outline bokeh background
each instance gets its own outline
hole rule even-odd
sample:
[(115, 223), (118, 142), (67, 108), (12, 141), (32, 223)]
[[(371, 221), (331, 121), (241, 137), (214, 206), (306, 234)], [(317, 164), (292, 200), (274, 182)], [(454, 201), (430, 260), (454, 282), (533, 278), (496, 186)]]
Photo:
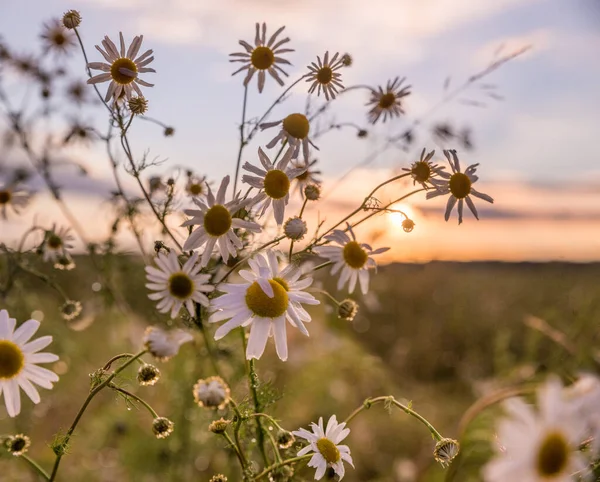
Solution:
[[(334, 129), (319, 139), (317, 157), (326, 198), (308, 214), (310, 224), (322, 219), (333, 221), (360, 204), (372, 187), (417, 159), (421, 149), (457, 148), (464, 164), (480, 163), (478, 188), (496, 199), (493, 206), (479, 204), (481, 220), (443, 222), (444, 201), (413, 198), (399, 206), (417, 223), (414, 232), (404, 233), (399, 215), (378, 216), (357, 231), (378, 246), (391, 246), (366, 298), (359, 295), (360, 313), (352, 323), (342, 323), (325, 303), (315, 310), (310, 339), (291, 338), (290, 360), (284, 364), (275, 359), (272, 346), (259, 364), (259, 374), (285, 396), (269, 408), (291, 430), (334, 412), (343, 418), (367, 397), (389, 393), (409, 401), (442, 432), (463, 442), (463, 455), (448, 472), (435, 465), (431, 457), (433, 443), (421, 425), (399, 412), (389, 415), (379, 406), (356, 418), (349, 441), (358, 469), (348, 472), (345, 480), (399, 482), (479, 479), (478, 468), (489, 454), (495, 406), (467, 419), (463, 415), (476, 400), (556, 371), (562, 374), (596, 367), (599, 312), (597, 280), (600, 242), (600, 166), (595, 143), (600, 127), (600, 61), (600, 7), (595, 0), (502, 0), (354, 1), (229, 0), (218, 2), (119, 0), (3, 0), (0, 4), (0, 36), (16, 52), (40, 52), (39, 37), (43, 23), (73, 7), (83, 13), (82, 38), (89, 55), (96, 58), (93, 46), (105, 36), (144, 34), (144, 46), (154, 49), (156, 73), (144, 77), (156, 86), (146, 90), (151, 116), (176, 130), (170, 138), (155, 123), (137, 122), (130, 133), (134, 150), (166, 161), (144, 172), (145, 180), (179, 166), (218, 180), (233, 170), (238, 147), (238, 128), (243, 92), (241, 76), (231, 77), (227, 54), (238, 50), (237, 39), (253, 39), (255, 21), (266, 21), (271, 30), (283, 24), (292, 41), (290, 80), (302, 75), (308, 63), (327, 50), (351, 53), (355, 63), (343, 72), (345, 85), (378, 85), (403, 75), (413, 87), (402, 118), (373, 127), (367, 124), (364, 89), (345, 94), (326, 113), (319, 128), (348, 121), (368, 130), (367, 138), (358, 138), (353, 128)], [(77, 270), (61, 274), (42, 268), (85, 306), (82, 319), (66, 324), (58, 314), (59, 297), (40, 282), (22, 276), (0, 305), (21, 321), (31, 317), (42, 320), (42, 331), (55, 337), (54, 351), (62, 357), (54, 368), (62, 379), (37, 407), (26, 401), (20, 418), (10, 420), (0, 405), (0, 433), (24, 432), (35, 440), (30, 452), (48, 467), (53, 457), (47, 445), (56, 431), (67, 427), (88, 390), (88, 376), (115, 353), (136, 350), (146, 325), (166, 322), (147, 300), (141, 260), (129, 230), (123, 225), (116, 237), (118, 249), (100, 260), (101, 278), (89, 259), (77, 256)], [(64, 480), (206, 480), (219, 471), (238, 481), (233, 455), (205, 429), (214, 416), (194, 406), (190, 388), (197, 378), (213, 375), (200, 337), (171, 362), (160, 366), (164, 379), (155, 387), (138, 389), (179, 428), (168, 441), (153, 439), (147, 414), (109, 393), (99, 398), (85, 418), (61, 469)], [(64, 198), (93, 241), (101, 242), (109, 236), (115, 212), (109, 200), (114, 182), (103, 144), (94, 142), (65, 146), (53, 172)], [(24, 212), (0, 220), (0, 242), (13, 246), (31, 223), (66, 223), (38, 177), (31, 176), (26, 185), (37, 194)], [(107, 120), (100, 104), (80, 108), (66, 102), (64, 118), (40, 128), (40, 139), (46, 131), (67, 131), (74, 118), (104, 130)], [(14, 70), (2, 69), (2, 84), (15, 104), (35, 109), (38, 97)], [(0, 179), (28, 163), (25, 154), (3, 137), (0, 146)], [(249, 117), (258, 117), (281, 92), (269, 78), (263, 95), (250, 86)], [(300, 84), (270, 118), (277, 119), (307, 106), (306, 85)], [(36, 480), (23, 463), (0, 456), (2, 480)], [(219, 346), (223, 371), (237, 381), (236, 341), (225, 339)], [(500, 59), (530, 45), (529, 50), (453, 96), (453, 91)], [(75, 49), (63, 65), (73, 75), (85, 79), (82, 55)], [(113, 305), (102, 280), (109, 279), (131, 310)], [(269, 131), (257, 137), (242, 159), (254, 162), (256, 148), (270, 139)], [(381, 193), (380, 200), (394, 199), (411, 185), (399, 183)], [(411, 129), (413, 144), (391, 145), (386, 139)], [(143, 236), (148, 246), (162, 234), (149, 220)], [(243, 380), (231, 387), (240, 400), (248, 392)], [(125, 191), (139, 196), (134, 180), (125, 176)], [(335, 283), (322, 272), (318, 281), (335, 292)], [(300, 473), (297, 480), (312, 479), (310, 470)], [(83, 244), (77, 239), (75, 252), (83, 252)]]

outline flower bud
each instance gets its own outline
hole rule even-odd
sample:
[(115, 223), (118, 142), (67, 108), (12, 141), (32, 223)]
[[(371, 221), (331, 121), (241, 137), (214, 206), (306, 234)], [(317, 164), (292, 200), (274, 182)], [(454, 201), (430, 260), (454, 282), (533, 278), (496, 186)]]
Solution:
[(408, 218), (407, 218), (402, 221), (402, 226), (403, 230), (407, 233), (411, 232), (414, 228), (415, 224), (414, 221)]
[(68, 29), (73, 29), (79, 26), (82, 20), (81, 14), (75, 10), (68, 10), (63, 16), (62, 22), (64, 26)]
[(351, 299), (347, 299), (343, 301), (338, 305), (337, 315), (340, 319), (348, 321), (352, 321), (356, 315), (358, 311), (358, 304)]
[(295, 441), (295, 436), (290, 432), (285, 430), (281, 430), (277, 433), (277, 437), (276, 439), (278, 444), (281, 449), (286, 449), (291, 447)]
[(150, 386), (154, 385), (159, 381), (160, 377), (160, 372), (158, 368), (153, 365), (149, 364), (145, 364), (139, 368), (137, 376), (137, 380), (140, 385), (145, 386)]
[(221, 419), (213, 421), (209, 426), (209, 430), (214, 433), (216, 434), (220, 434), (224, 433), (231, 422), (228, 420), (223, 419), (225, 418), (221, 418)]
[(228, 480), (228, 478), (222, 474), (217, 474), (210, 479), (210, 482), (227, 482)]
[(164, 130), (164, 135), (165, 137), (169, 137), (174, 135), (175, 129), (172, 127), (166, 127)]
[(299, 217), (295, 216), (297, 217), (290, 218), (286, 221), (283, 228), (285, 236), (290, 239), (295, 241), (303, 239), (304, 236), (307, 232), (307, 227), (306, 222)]
[(193, 388), (194, 399), (199, 406), (214, 409), (222, 409), (230, 402), (230, 389), (226, 383), (221, 377), (214, 376), (206, 379), (199, 379)]
[(458, 454), (460, 450), (460, 446), (457, 441), (449, 438), (444, 438), (436, 444), (433, 455), (435, 460), (443, 466), (441, 467), (447, 467)]
[(61, 315), (64, 319), (68, 321), (72, 320), (76, 318), (80, 315), (82, 310), (82, 306), (80, 302), (72, 300), (67, 300), (60, 308)]
[(146, 98), (142, 96), (131, 97), (128, 102), (128, 106), (132, 114), (137, 115), (141, 115), (145, 114), (148, 109), (148, 102)]
[(164, 417), (159, 417), (153, 420), (152, 429), (156, 437), (159, 439), (167, 438), (173, 431), (174, 423), (168, 419)]
[(320, 188), (318, 185), (314, 184), (308, 184), (304, 189), (304, 193), (307, 199), (311, 201), (316, 201), (320, 198), (321, 192)]

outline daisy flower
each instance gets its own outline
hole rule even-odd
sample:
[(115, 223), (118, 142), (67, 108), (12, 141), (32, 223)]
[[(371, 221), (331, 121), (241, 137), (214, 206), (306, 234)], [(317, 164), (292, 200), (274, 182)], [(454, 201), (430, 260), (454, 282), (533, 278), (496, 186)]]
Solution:
[(216, 330), (215, 339), (219, 340), (239, 326), (251, 326), (246, 355), (247, 359), (260, 358), (264, 352), (268, 338), (274, 335), (277, 354), (283, 362), (288, 358), (286, 331), (286, 320), (305, 335), (309, 335), (304, 323), (312, 321), (302, 304), (316, 305), (320, 302), (303, 290), (312, 284), (312, 277), (301, 278), (301, 271), (291, 265), (281, 270), (274, 251), (268, 251), (266, 255), (260, 254), (247, 262), (252, 270), (242, 270), (238, 273), (248, 282), (239, 284), (224, 284), (220, 289), (227, 294), (212, 300), (212, 307), (217, 310), (208, 321), (212, 323), (229, 320)]
[(597, 376), (590, 374), (583, 374), (577, 381), (565, 389), (565, 398), (572, 403), (581, 418), (585, 421), (588, 428), (588, 434), (593, 438), (592, 447), (594, 453), (600, 453), (600, 380)]
[(341, 69), (344, 65), (343, 55), (340, 59), (338, 52), (329, 60), (329, 52), (326, 52), (322, 62), (320, 57), (317, 56), (318, 66), (314, 61), (308, 66), (309, 72), (306, 82), (313, 82), (308, 93), (313, 93), (317, 88), (317, 96), (323, 90), (326, 100), (334, 99), (338, 92), (337, 88), (345, 89), (340, 80), (341, 74), (335, 71)]
[(540, 410), (536, 411), (520, 399), (509, 400), (505, 406), (509, 417), (501, 421), (496, 430), (500, 446), (496, 446), (497, 456), (483, 468), (485, 482), (503, 482), (510, 480), (532, 482), (569, 482), (573, 480), (573, 474), (586, 468), (586, 464), (578, 448), (585, 435), (585, 425), (574, 409), (573, 405), (564, 399), (563, 388), (559, 380), (551, 379), (538, 391), (537, 399)]
[(227, 175), (222, 181), (215, 199), (210, 186), (206, 185), (207, 191), (206, 200), (194, 198), (193, 202), (201, 209), (188, 209), (183, 212), (193, 218), (184, 222), (182, 226), (198, 225), (199, 227), (192, 232), (184, 244), (184, 250), (196, 249), (206, 244), (201, 260), (201, 266), (207, 266), (216, 244), (222, 258), (226, 263), (230, 256), (235, 257), (238, 249), (242, 249), (243, 243), (233, 229), (242, 229), (253, 232), (260, 232), (261, 228), (257, 223), (233, 217), (234, 214), (251, 202), (251, 200), (239, 200), (237, 197), (225, 204), (225, 195), (231, 178)]
[(464, 201), (466, 201), (467, 205), (477, 220), (479, 219), (477, 210), (470, 196), (472, 195), (493, 204), (493, 198), (486, 194), (477, 191), (471, 186), (479, 179), (475, 174), (478, 164), (474, 164), (470, 166), (463, 172), (461, 172), (459, 160), (455, 150), (443, 150), (444, 154), (448, 160), (452, 170), (452, 174), (445, 180), (441, 180), (435, 183), (436, 190), (427, 193), (426, 198), (429, 199), (442, 195), (450, 194), (446, 207), (445, 218), (447, 222), (453, 209), (458, 200), (458, 213), (459, 225), (463, 220), (463, 209)]
[(181, 268), (175, 251), (171, 250), (168, 255), (160, 251), (155, 259), (158, 268), (150, 266), (146, 267), (147, 278), (149, 282), (145, 287), (156, 292), (148, 295), (151, 300), (160, 300), (156, 308), (162, 313), (170, 312), (171, 319), (175, 317), (179, 312), (184, 304), (190, 315), (194, 317), (194, 301), (208, 307), (210, 302), (205, 294), (214, 290), (214, 286), (207, 284), (212, 276), (208, 274), (200, 274), (203, 265), (197, 263), (199, 254), (194, 252)]
[(18, 188), (9, 184), (0, 185), (0, 212), (3, 219), (7, 219), (7, 213), (9, 206), (16, 214), (20, 214), (20, 209), (27, 205), (31, 196), (27, 191)]
[(308, 162), (296, 160), (291, 162), (294, 168), (304, 169), (304, 172), (295, 177), (296, 185), (296, 190), (300, 192), (301, 197), (304, 198), (304, 191), (306, 186), (311, 185), (320, 185), (322, 180), (318, 177), (321, 175), (321, 171), (314, 168), (315, 164), (319, 161), (315, 160)]
[(107, 35), (102, 42), (103, 49), (96, 44), (97, 49), (108, 63), (102, 62), (93, 62), (88, 64), (88, 68), (105, 72), (88, 79), (87, 84), (93, 84), (111, 81), (104, 100), (108, 101), (113, 97), (117, 100), (123, 93), (128, 100), (132, 97), (133, 89), (138, 95), (144, 97), (139, 85), (153, 88), (153, 84), (148, 83), (139, 78), (138, 74), (142, 73), (155, 72), (155, 70), (147, 67), (154, 59), (152, 50), (148, 50), (136, 58), (143, 40), (143, 35), (135, 37), (126, 52), (125, 42), (122, 34), (120, 31), (120, 51)]
[(429, 183), (436, 185), (441, 181), (434, 176), (439, 176), (446, 179), (450, 179), (450, 174), (444, 171), (444, 168), (432, 163), (431, 160), (435, 153), (435, 149), (426, 154), (426, 148), (423, 148), (419, 161), (415, 161), (409, 168), (402, 168), (402, 170), (410, 173), (414, 184), (418, 183), (425, 188), (427, 188)]
[(276, 164), (272, 163), (264, 151), (259, 146), (258, 151), (258, 157), (264, 169), (255, 166), (247, 162), (243, 165), (243, 169), (257, 175), (242, 175), (242, 181), (257, 189), (264, 191), (254, 198), (253, 203), (255, 205), (262, 203), (260, 210), (260, 217), (264, 214), (272, 203), (274, 215), (276, 221), (279, 226), (283, 223), (285, 212), (285, 208), (289, 200), (289, 193), (292, 180), (305, 171), (306, 167), (299, 168), (287, 167), (290, 161), (294, 150), (291, 146)]
[(143, 341), (144, 345), (153, 356), (161, 361), (166, 361), (178, 354), (180, 347), (184, 344), (194, 340), (191, 334), (179, 329), (167, 331), (155, 326), (152, 326), (147, 328), (144, 334)]
[(337, 286), (338, 290), (342, 289), (345, 284), (349, 281), (349, 293), (354, 292), (358, 280), (363, 294), (368, 293), (369, 281), (369, 268), (376, 268), (376, 262), (371, 256), (376, 254), (380, 254), (389, 250), (390, 248), (380, 248), (374, 251), (370, 245), (363, 243), (358, 243), (351, 227), (348, 224), (348, 231), (351, 237), (342, 230), (334, 230), (332, 234), (325, 236), (325, 239), (330, 242), (335, 242), (341, 246), (322, 246), (316, 247), (312, 250), (320, 256), (327, 258), (334, 264), (330, 274), (335, 275), (341, 270)]
[(206, 181), (206, 176), (197, 176), (190, 173), (188, 176), (187, 182), (185, 188), (185, 190), (190, 197), (195, 198), (203, 198), (207, 195), (208, 189), (208, 185)]
[(245, 64), (231, 75), (247, 70), (247, 74), (242, 85), (247, 86), (257, 70), (258, 72), (258, 87), (259, 93), (262, 93), (264, 87), (266, 75), (266, 70), (282, 87), (284, 84), (283, 80), (279, 77), (278, 71), (287, 77), (288, 75), (279, 65), (284, 64), (291, 65), (291, 63), (279, 56), (284, 53), (293, 52), (293, 49), (285, 48), (280, 48), (290, 40), (288, 37), (277, 41), (277, 37), (284, 30), (285, 26), (278, 29), (267, 41), (266, 38), (266, 23), (262, 23), (262, 33), (260, 23), (256, 23), (256, 32), (254, 42), (254, 47), (247, 42), (240, 40), (239, 42), (244, 48), (246, 52), (230, 53), (230, 62), (241, 62)]
[(410, 94), (410, 85), (399, 89), (405, 79), (397, 77), (392, 81), (388, 81), (385, 91), (380, 85), (377, 90), (371, 89), (371, 97), (369, 101), (366, 105), (372, 107), (368, 114), (370, 122), (374, 124), (378, 121), (381, 115), (383, 115), (383, 122), (394, 117), (404, 113), (401, 99)]
[(293, 158), (297, 158), (301, 146), (305, 163), (309, 163), (309, 144), (316, 149), (319, 150), (312, 142), (308, 136), (310, 129), (310, 123), (308, 119), (305, 115), (298, 113), (293, 113), (281, 120), (273, 122), (260, 124), (261, 131), (275, 126), (282, 125), (280, 132), (265, 146), (269, 149), (275, 146), (278, 142), (287, 140), (288, 144), (294, 147)]
[(74, 264), (68, 251), (66, 250), (74, 248), (73, 247), (72, 243), (75, 239), (69, 227), (62, 227), (57, 230), (55, 225), (53, 228), (45, 233), (45, 237), (41, 247), (43, 255), (43, 261), (48, 262), (49, 261), (55, 263), (55, 268), (62, 269)]
[(36, 364), (56, 362), (59, 356), (45, 352), (39, 353), (40, 350), (48, 346), (52, 341), (52, 336), (44, 336), (30, 341), (31, 337), (35, 334), (40, 325), (39, 321), (31, 319), (23, 323), (15, 330), (16, 320), (9, 317), (7, 310), (0, 310), (0, 394), (3, 394), (7, 412), (10, 417), (14, 417), (20, 413), (21, 408), (20, 389), (22, 389), (35, 404), (40, 403), (40, 396), (33, 383), (49, 390), (53, 388), (52, 383), (58, 381), (59, 377), (50, 370), (40, 367)]
[(69, 49), (73, 48), (76, 44), (74, 34), (65, 28), (62, 22), (57, 19), (52, 19), (49, 23), (45, 23), (43, 31), (40, 36), (45, 44), (45, 52), (53, 51), (58, 54), (63, 55), (68, 53)]
[(323, 427), (323, 418), (319, 417), (319, 424), (311, 423), (312, 432), (302, 428), (297, 431), (291, 432), (296, 436), (307, 440), (309, 444), (298, 452), (297, 456), (303, 456), (311, 452), (315, 452), (307, 465), (316, 469), (315, 478), (317, 481), (323, 477), (328, 467), (331, 467), (340, 480), (344, 477), (345, 473), (344, 460), (354, 467), (349, 447), (346, 445), (339, 445), (350, 433), (350, 429), (346, 427), (346, 423), (338, 423), (335, 415), (332, 415), (329, 420), (325, 429)]
[(194, 401), (201, 407), (203, 407), (222, 410), (230, 401), (230, 388), (222, 378), (218, 376), (213, 376), (206, 379), (199, 379), (193, 388)]

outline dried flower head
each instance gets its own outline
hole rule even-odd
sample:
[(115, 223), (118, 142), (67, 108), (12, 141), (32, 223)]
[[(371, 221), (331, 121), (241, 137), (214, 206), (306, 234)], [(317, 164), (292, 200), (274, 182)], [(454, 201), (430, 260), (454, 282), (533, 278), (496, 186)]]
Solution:
[(348, 67), (352, 66), (353, 62), (353, 58), (352, 57), (349, 53), (344, 53), (346, 54), (343, 54), (341, 59), (344, 67)]
[(317, 201), (320, 197), (321, 193), (321, 189), (318, 185), (314, 184), (310, 184), (304, 187), (304, 194), (308, 200), (313, 201)]
[(230, 401), (230, 389), (226, 382), (219, 376), (213, 376), (206, 379), (199, 379), (193, 388), (194, 400), (199, 406), (214, 409), (223, 409)]
[(380, 85), (377, 90), (371, 89), (371, 97), (369, 101), (366, 105), (372, 107), (368, 114), (369, 119), (371, 123), (375, 124), (383, 114), (383, 123), (389, 118), (397, 117), (404, 113), (401, 101), (402, 98), (410, 94), (410, 85), (402, 88), (400, 88), (405, 79), (397, 77), (392, 81), (388, 81), (385, 91)]
[(152, 429), (155, 435), (158, 439), (162, 439), (166, 438), (172, 434), (174, 427), (174, 423), (168, 419), (164, 417), (158, 417), (153, 420)]
[(290, 239), (295, 241), (303, 239), (307, 231), (307, 227), (306, 222), (296, 215), (295, 217), (289, 219), (284, 223), (283, 230), (286, 237)]
[(304, 197), (304, 189), (307, 185), (312, 184), (320, 185), (321, 181), (320, 177), (321, 171), (315, 167), (319, 160), (315, 159), (309, 162), (297, 160), (293, 160), (291, 161), (294, 168), (304, 169), (304, 171), (295, 178), (296, 188), (300, 193), (301, 197)]
[(228, 480), (228, 478), (222, 474), (216, 474), (218, 475), (214, 475), (210, 480), (210, 482), (227, 482)]
[(276, 439), (278, 444), (281, 449), (287, 449), (291, 447), (295, 441), (295, 437), (292, 432), (285, 430), (279, 430), (277, 434)]
[(405, 218), (402, 222), (402, 227), (405, 232), (408, 233), (413, 231), (415, 224), (415, 222), (413, 220), (409, 218)]
[(49, 23), (45, 23), (43, 31), (40, 37), (41, 37), (44, 43), (44, 48), (46, 52), (54, 52), (61, 55), (67, 54), (71, 48), (73, 48), (76, 44), (75, 37), (73, 33), (66, 29), (63, 23), (57, 19), (52, 19)]
[(279, 77), (278, 71), (287, 77), (289, 75), (279, 66), (284, 64), (291, 65), (291, 63), (279, 56), (284, 53), (293, 52), (293, 49), (285, 48), (280, 47), (290, 41), (289, 37), (277, 41), (277, 37), (284, 30), (285, 26), (278, 29), (267, 41), (266, 34), (266, 23), (262, 23), (262, 33), (260, 24), (256, 22), (256, 29), (254, 43), (254, 47), (247, 42), (240, 40), (239, 42), (244, 48), (246, 52), (238, 52), (230, 54), (230, 62), (240, 62), (245, 64), (231, 75), (247, 70), (247, 74), (242, 85), (247, 86), (256, 71), (258, 71), (258, 89), (260, 94), (263, 90), (267, 71), (282, 87), (284, 84), (283, 80)]
[(231, 422), (231, 421), (221, 418), (221, 419), (213, 421), (209, 426), (209, 431), (210, 431), (216, 434), (220, 434), (224, 433)]
[(68, 29), (73, 29), (79, 26), (82, 20), (81, 14), (75, 10), (68, 10), (63, 16), (62, 22), (64, 26)]
[(168, 332), (156, 326), (151, 326), (146, 329), (143, 341), (146, 347), (153, 356), (162, 361), (166, 361), (176, 355), (183, 344), (193, 340), (193, 336), (185, 331), (178, 329), (172, 330)]
[(30, 439), (27, 435), (20, 434), (8, 436), (4, 442), (6, 449), (14, 456), (20, 456), (25, 454), (28, 450), (31, 444)]
[(159, 381), (160, 377), (160, 370), (156, 366), (149, 364), (144, 364), (139, 368), (137, 376), (137, 380), (140, 385), (145, 386), (153, 386)]
[(435, 460), (443, 466), (441, 467), (447, 467), (458, 454), (460, 450), (460, 446), (457, 441), (449, 438), (444, 438), (436, 444), (433, 455)]
[(359, 129), (357, 133), (357, 137), (362, 138), (366, 138), (368, 135), (368, 131), (364, 129)]
[(166, 127), (165, 126), (164, 132), (164, 136), (166, 137), (170, 137), (174, 135), (175, 129), (172, 127), (168, 127), (170, 126)]
[(137, 115), (142, 115), (146, 113), (148, 109), (148, 102), (146, 98), (140, 95), (132, 97), (128, 100), (128, 106), (132, 114)]
[(60, 308), (61, 315), (64, 319), (68, 321), (72, 320), (76, 318), (81, 314), (82, 310), (82, 306), (80, 302), (72, 300), (67, 300)]
[(358, 311), (359, 306), (356, 302), (351, 299), (344, 299), (338, 306), (337, 312), (338, 318), (344, 320), (348, 321), (352, 321), (355, 317)]

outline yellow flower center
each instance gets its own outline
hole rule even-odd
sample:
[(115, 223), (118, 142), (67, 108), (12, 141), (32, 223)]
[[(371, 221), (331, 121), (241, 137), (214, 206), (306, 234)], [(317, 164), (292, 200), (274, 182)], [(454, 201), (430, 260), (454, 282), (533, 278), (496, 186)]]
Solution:
[(343, 257), (347, 265), (355, 269), (359, 269), (364, 266), (368, 259), (368, 255), (366, 251), (362, 248), (358, 242), (354, 241), (350, 241), (344, 246), (343, 251)]
[(47, 246), (52, 249), (55, 250), (60, 248), (63, 244), (62, 238), (57, 235), (53, 233), (48, 236), (47, 241)]
[(389, 92), (381, 96), (378, 104), (380, 108), (384, 109), (388, 109), (394, 105), (396, 100), (396, 97), (394, 93)]
[(24, 366), (24, 356), (22, 351), (19, 346), (12, 342), (7, 340), (0, 340), (0, 379), (11, 379), (17, 375), (18, 375)]
[(130, 74), (121, 73), (120, 69), (124, 68), (129, 70), (137, 74), (137, 67), (133, 60), (123, 57), (113, 61), (110, 72), (113, 80), (117, 83), (122, 85), (126, 85), (132, 82), (136, 77), (136, 75), (131, 76)]
[[(309, 178), (310, 174), (311, 173), (307, 170), (295, 178), (296, 180), (301, 182), (305, 181)], [(297, 166), (300, 167), (302, 166)]]
[(181, 300), (186, 300), (193, 294), (194, 288), (194, 284), (192, 280), (189, 275), (183, 272), (177, 272), (172, 274), (169, 278), (168, 282), (168, 286), (169, 292), (172, 296)]
[(203, 187), (201, 183), (193, 183), (191, 184), (190, 184), (188, 189), (191, 194), (195, 196), (201, 195), (204, 192)]
[(325, 85), (330, 83), (332, 79), (333, 75), (333, 72), (330, 66), (325, 66), (318, 70), (316, 77), (317, 81), (321, 84)]
[(288, 282), (284, 279), (279, 277), (277, 277), (273, 278), (273, 282), (274, 281), (281, 285), (287, 293), (289, 290), (289, 286)]
[(60, 31), (58, 30), (53, 33), (53, 34), (51, 38), (52, 41), (55, 45), (60, 46), (64, 45), (66, 42), (66, 38), (64, 34)]
[(568, 462), (570, 453), (569, 446), (562, 433), (556, 432), (547, 434), (539, 449), (537, 460), (537, 464), (538, 474), (543, 477), (551, 477), (560, 474), (565, 468)]
[(274, 169), (267, 172), (264, 181), (264, 189), (266, 194), (273, 199), (280, 199), (284, 197), (288, 194), (290, 186), (290, 181), (287, 175), (281, 170)]
[(265, 70), (271, 68), (275, 61), (275, 56), (273, 52), (269, 47), (263, 46), (259, 46), (254, 49), (251, 54), (251, 63), (254, 68), (261, 70)]
[(331, 464), (338, 462), (340, 459), (340, 454), (339, 450), (333, 442), (326, 438), (320, 438), (316, 443), (318, 449), (321, 454), (326, 461)]
[(247, 290), (245, 298), (247, 307), (256, 315), (263, 318), (276, 318), (282, 316), (286, 311), (288, 307), (288, 297), (286, 289), (279, 281), (268, 280), (273, 290), (274, 296), (270, 299), (257, 282), (252, 283)]
[(467, 175), (463, 173), (457, 172), (451, 176), (449, 183), (449, 187), (451, 192), (456, 198), (461, 199), (465, 198), (470, 193), (471, 189), (472, 182)]
[(0, 205), (4, 205), (9, 203), (11, 201), (12, 195), (10, 191), (8, 190), (1, 190), (0, 193)]
[(418, 183), (423, 183), (429, 180), (431, 176), (431, 168), (428, 162), (422, 161), (417, 161), (412, 165), (411, 173), (415, 181), (420, 182)]
[(215, 205), (206, 212), (204, 219), (204, 228), (209, 235), (216, 237), (221, 236), (228, 232), (232, 224), (232, 218), (228, 209), (221, 205)]
[(291, 136), (297, 139), (303, 139), (307, 137), (309, 133), (310, 127), (309, 121), (305, 115), (299, 113), (295, 113), (287, 116), (283, 121), (283, 129)]

